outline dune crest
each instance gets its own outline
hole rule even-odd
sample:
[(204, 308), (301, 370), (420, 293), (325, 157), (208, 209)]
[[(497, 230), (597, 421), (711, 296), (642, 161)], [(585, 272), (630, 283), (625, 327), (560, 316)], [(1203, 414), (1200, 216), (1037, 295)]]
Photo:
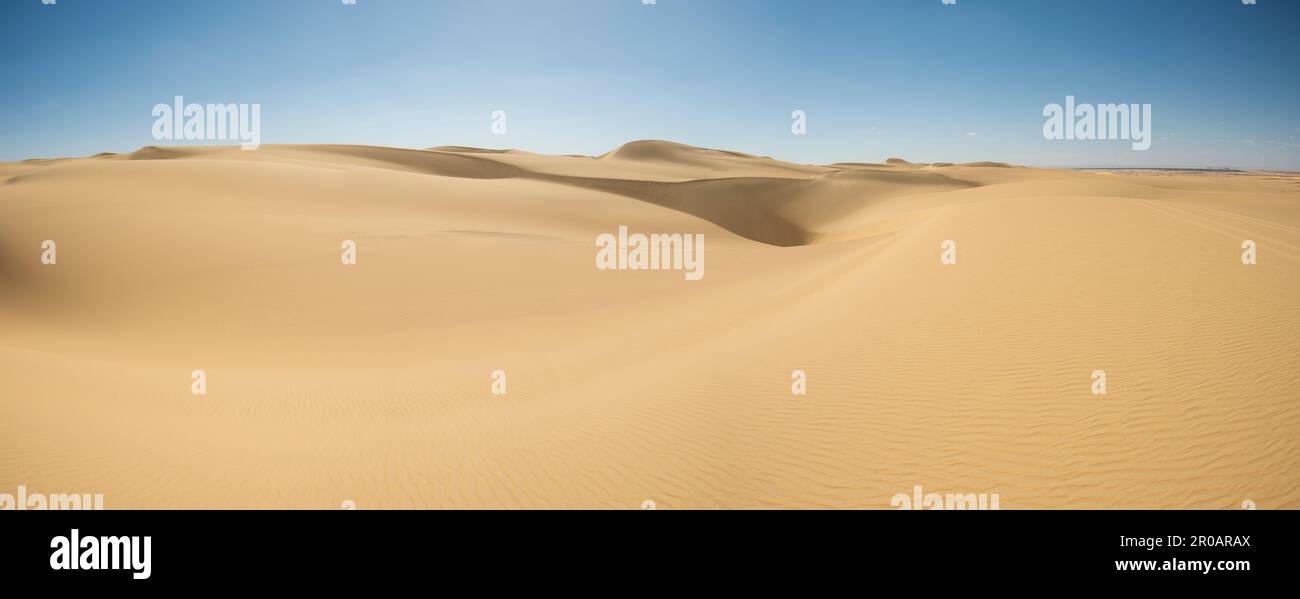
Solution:
[[(450, 178), (533, 180), (627, 197), (674, 209), (703, 219), (743, 237), (771, 245), (792, 246), (869, 237), (892, 227), (902, 213), (922, 213), (933, 203), (923, 198), (906, 206), (901, 198), (996, 184), (1000, 178), (982, 171), (953, 169), (939, 176), (901, 159), (891, 158), (886, 164), (842, 163), (825, 166), (795, 164), (738, 152), (700, 148), (672, 142), (647, 140), (628, 143), (599, 157), (538, 155), (526, 152), (450, 146), (419, 150), (348, 145), (266, 146), (254, 155), (232, 147), (145, 147), (124, 155), (101, 154), (91, 158), (110, 160), (215, 160), (263, 163), (288, 161), (353, 168), (363, 166)], [(962, 168), (1007, 167), (999, 163), (976, 163)]]

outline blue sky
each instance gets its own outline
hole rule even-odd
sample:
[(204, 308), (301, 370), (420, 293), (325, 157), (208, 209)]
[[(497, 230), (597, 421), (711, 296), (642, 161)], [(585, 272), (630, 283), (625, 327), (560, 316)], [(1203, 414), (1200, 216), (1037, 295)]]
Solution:
[[(1300, 2), (1289, 0), (1135, 0), (958, 0), (955, 6), (936, 0), (659, 0), (652, 6), (637, 0), (355, 0), (159, 0), (4, 0), (0, 5), (0, 160), (81, 155), (174, 143), (153, 140), (151, 108), (178, 95), (199, 103), (260, 103), (263, 143), (356, 143), (410, 147), (462, 145), (517, 148), (548, 153), (600, 154), (630, 140), (652, 138), (744, 151), (800, 162), (876, 161), (895, 155), (919, 162), (993, 160), (1045, 166), (1135, 166), (1234, 167), (1300, 170), (1300, 34)], [(1153, 148), (1135, 153), (1125, 141), (1047, 141), (1042, 134), (1044, 105), (1063, 102), (1067, 94), (1089, 103), (1152, 103)], [(807, 136), (790, 133), (793, 110), (807, 113)], [(508, 134), (493, 135), (490, 114), (506, 110)]]

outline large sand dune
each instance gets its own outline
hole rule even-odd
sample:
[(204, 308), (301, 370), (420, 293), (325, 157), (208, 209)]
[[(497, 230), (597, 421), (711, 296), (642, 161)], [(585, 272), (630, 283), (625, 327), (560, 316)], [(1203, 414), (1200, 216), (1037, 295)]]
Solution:
[[(888, 507), (896, 492), (998, 493), (1002, 509), (1060, 507), (1239, 508), (1247, 499), (1262, 508), (1300, 508), (1300, 177), (1265, 173), (1078, 172), (978, 164), (846, 163), (818, 166), (645, 140), (594, 158), (450, 147), (416, 150), (354, 146), (266, 146), (250, 153), (234, 148), (146, 148), (130, 154), (0, 164), (0, 491), (104, 493), (107, 508), (200, 507), (430, 507), (660, 507)], [(597, 271), (594, 239), (623, 225), (642, 233), (704, 233), (707, 275), (690, 282), (677, 271)], [(207, 371), (208, 395), (191, 395), (191, 370)], [(791, 371), (807, 371), (808, 395), (791, 395)], [(340, 264), (342, 240), (358, 242), (357, 265)], [(1258, 242), (1258, 264), (1242, 265), (1241, 243)], [(43, 240), (57, 241), (57, 265), (41, 264)], [(939, 262), (944, 240), (957, 242), (957, 265)], [(489, 392), (496, 368), (507, 371), (508, 393)], [(1092, 394), (1092, 371), (1106, 371), (1108, 394)]]

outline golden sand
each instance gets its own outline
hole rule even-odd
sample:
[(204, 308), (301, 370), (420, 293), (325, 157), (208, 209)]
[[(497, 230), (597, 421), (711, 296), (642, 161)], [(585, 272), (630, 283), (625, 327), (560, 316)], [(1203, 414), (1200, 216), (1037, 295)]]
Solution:
[[(1300, 177), (1265, 173), (1107, 173), (976, 165), (871, 164), (799, 165), (743, 154), (645, 140), (596, 158), (445, 148), (415, 150), (354, 146), (264, 146), (255, 152), (230, 148), (146, 148), (130, 154), (0, 164), (0, 493), (22, 486), (47, 492), (103, 493), (106, 508), (313, 508), (552, 507), (820, 507), (891, 508), (890, 497), (914, 491), (999, 494), (1001, 508), (1238, 508), (1247, 500), (1262, 508), (1300, 508)], [(622, 226), (638, 231), (705, 235), (708, 270), (697, 282), (676, 271), (597, 270), (594, 240)], [(357, 264), (340, 263), (342, 241), (356, 241)], [(191, 394), (193, 370), (206, 371), (207, 395)], [(44, 240), (57, 241), (57, 264), (41, 264)], [(1242, 264), (1242, 241), (1257, 242), (1257, 264)], [(807, 395), (790, 392), (795, 369), (807, 373)], [(941, 263), (941, 244), (955, 241), (957, 264)], [(1093, 394), (1093, 371), (1106, 371), (1107, 394)], [(508, 392), (491, 393), (495, 370), (507, 373)]]

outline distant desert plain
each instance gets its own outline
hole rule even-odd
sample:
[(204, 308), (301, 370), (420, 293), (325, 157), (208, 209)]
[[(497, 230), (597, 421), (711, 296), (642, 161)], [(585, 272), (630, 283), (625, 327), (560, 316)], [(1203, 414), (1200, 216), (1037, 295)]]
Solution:
[[(894, 509), (899, 493), (996, 494), (1000, 508), (1300, 508), (1300, 176), (1286, 173), (1052, 170), (997, 164), (850, 163), (807, 165), (659, 141), (637, 141), (598, 157), (450, 147), (416, 150), (363, 146), (149, 147), (127, 154), (0, 163), (0, 493), (101, 493), (106, 509), (157, 508), (848, 508)], [(629, 233), (704, 235), (698, 281), (679, 270), (597, 269), (598, 237)], [(203, 371), (204, 394), (195, 394), (194, 371)]]

